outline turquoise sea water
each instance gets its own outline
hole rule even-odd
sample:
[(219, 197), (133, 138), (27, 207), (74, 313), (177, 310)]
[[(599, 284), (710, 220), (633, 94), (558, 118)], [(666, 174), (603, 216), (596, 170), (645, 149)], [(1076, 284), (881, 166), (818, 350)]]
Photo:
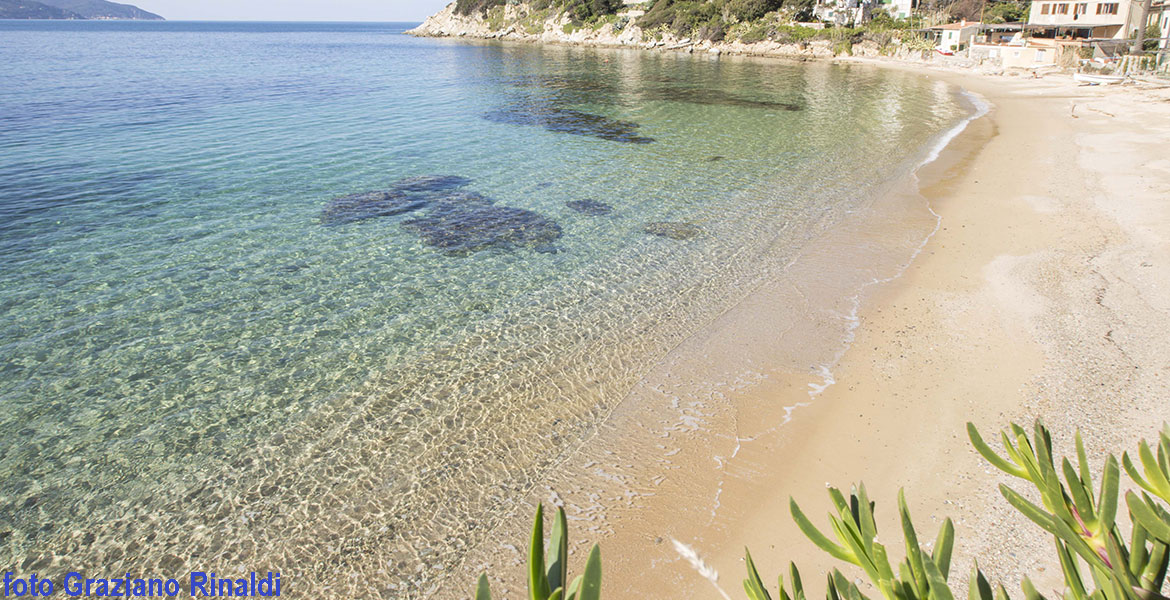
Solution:
[[(191, 570), (280, 570), (292, 591), (345, 590), (360, 597), (417, 597), (429, 591), (468, 546), (485, 537), (493, 514), (581, 442), (646, 369), (686, 335), (786, 264), (804, 240), (918, 164), (931, 143), (969, 113), (951, 89), (922, 77), (859, 67), (409, 38), (404, 24), (253, 24), (0, 21), (0, 387), (0, 564), (19, 572), (183, 574)], [(386, 194), (336, 200), (372, 190)]]

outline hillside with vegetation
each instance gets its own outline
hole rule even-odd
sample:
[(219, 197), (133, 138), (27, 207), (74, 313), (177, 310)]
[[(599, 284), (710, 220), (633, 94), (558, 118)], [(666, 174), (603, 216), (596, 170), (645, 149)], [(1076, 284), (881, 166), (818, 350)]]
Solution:
[(1014, 1), (986, 2), (971, 0), (944, 0), (920, 3), (913, 19), (894, 19), (881, 4), (874, 6), (867, 20), (854, 26), (818, 22), (815, 0), (656, 0), (639, 4), (624, 4), (618, 0), (457, 0), (413, 31), (416, 35), (489, 38), (605, 46), (664, 46), (675, 49), (807, 57), (824, 57), (845, 54), (859, 54), (868, 56), (919, 53), (932, 49), (934, 44), (915, 29), (962, 19), (995, 22), (1017, 21), (1026, 16), (1027, 3)]
[(164, 20), (161, 16), (144, 10), (132, 5), (112, 2), (105, 0), (39, 0), (43, 3), (70, 12), (78, 14), (87, 19), (157, 20)]
[(0, 0), (0, 19), (83, 19), (80, 15), (41, 3), (28, 0)]
[(131, 5), (99, 0), (0, 0), (0, 19), (44, 19), (59, 20), (63, 19), (76, 20), (92, 19), (105, 20), (163, 20), (163, 17)]

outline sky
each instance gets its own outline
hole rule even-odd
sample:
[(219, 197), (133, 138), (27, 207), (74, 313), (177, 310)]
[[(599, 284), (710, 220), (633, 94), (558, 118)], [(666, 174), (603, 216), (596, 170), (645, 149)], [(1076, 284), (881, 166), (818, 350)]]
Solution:
[(169, 20), (249, 20), (272, 21), (421, 21), (427, 16), (443, 8), (450, 0), (118, 0), (158, 14)]

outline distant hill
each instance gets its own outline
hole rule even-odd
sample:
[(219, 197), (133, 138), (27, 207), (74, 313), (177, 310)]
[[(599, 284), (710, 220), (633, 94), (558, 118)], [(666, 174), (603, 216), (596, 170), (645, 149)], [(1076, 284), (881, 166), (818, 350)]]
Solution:
[(30, 0), (0, 0), (0, 19), (84, 19), (81, 15), (66, 10)]
[(164, 20), (161, 16), (151, 13), (129, 4), (123, 4), (101, 0), (37, 0), (41, 3), (83, 16), (88, 19), (122, 19), (145, 20)]
[(161, 16), (145, 11), (135, 6), (111, 2), (103, 0), (0, 0), (0, 18), (13, 19), (115, 19), (138, 20), (164, 20)]

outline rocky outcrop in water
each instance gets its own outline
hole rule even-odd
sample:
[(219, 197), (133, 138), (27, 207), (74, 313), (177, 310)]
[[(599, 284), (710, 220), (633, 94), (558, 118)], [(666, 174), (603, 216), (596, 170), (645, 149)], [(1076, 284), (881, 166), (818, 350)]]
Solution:
[(439, 249), (448, 254), (461, 255), (491, 248), (496, 248), (508, 250), (520, 247), (529, 247), (541, 252), (555, 252), (554, 242), (562, 236), (562, 228), (550, 219), (532, 211), (510, 207), (471, 203), (438, 203), (425, 215), (405, 221), (403, 225), (417, 232), (425, 244)]
[(577, 212), (590, 216), (603, 216), (611, 214), (613, 210), (612, 206), (596, 200), (590, 199), (577, 200), (566, 202), (567, 207)]
[(653, 138), (638, 135), (637, 131), (639, 127), (637, 123), (615, 120), (599, 115), (551, 105), (514, 105), (505, 108), (494, 110), (484, 114), (483, 118), (492, 122), (514, 125), (537, 126), (549, 131), (596, 137), (604, 140), (628, 143), (645, 144), (653, 142)]
[(478, 200), (484, 198), (473, 192), (454, 192), (460, 188), (470, 184), (471, 180), (464, 177), (447, 175), (408, 177), (398, 181), (390, 189), (383, 191), (372, 191), (347, 195), (331, 200), (322, 212), (321, 221), (328, 226), (355, 222), (373, 218), (393, 216), (421, 209), (433, 202), (466, 200), (473, 195)]
[(702, 233), (701, 229), (697, 224), (686, 222), (652, 222), (646, 224), (642, 229), (646, 233), (675, 240), (686, 240), (696, 237)]
[(389, 189), (348, 195), (331, 200), (322, 212), (321, 221), (327, 225), (351, 223), (379, 217), (394, 216), (427, 208), (425, 215), (404, 221), (403, 226), (418, 233), (426, 245), (437, 248), (450, 255), (464, 255), (489, 248), (512, 249), (526, 246), (542, 252), (557, 250), (552, 244), (563, 235), (561, 227), (550, 219), (532, 211), (518, 208), (494, 205), (494, 200), (477, 192), (463, 189), (473, 181), (461, 176), (440, 175), (412, 177), (400, 180)]
[(425, 199), (412, 197), (405, 194), (382, 191), (372, 191), (344, 196), (331, 200), (322, 213), (321, 222), (328, 225), (336, 225), (360, 221), (373, 218), (392, 216), (420, 209), (429, 202)]

